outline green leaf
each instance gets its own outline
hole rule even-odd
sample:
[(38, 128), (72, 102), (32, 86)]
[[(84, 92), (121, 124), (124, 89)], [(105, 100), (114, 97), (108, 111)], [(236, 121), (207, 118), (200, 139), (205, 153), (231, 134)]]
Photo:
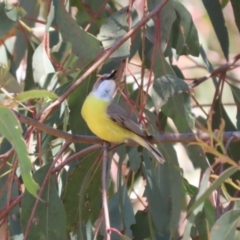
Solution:
[[(204, 207), (204, 217), (207, 219), (209, 228), (211, 228), (215, 222), (215, 208), (212, 204), (208, 198), (205, 202)], [(197, 194), (198, 192), (198, 188), (188, 183), (186, 179), (184, 179), (184, 186), (186, 189), (187, 193), (191, 198), (191, 199), (188, 206), (190, 207), (194, 202), (196, 199)]]
[(133, 234), (133, 239), (138, 240), (144, 240), (150, 237), (150, 232), (148, 220), (148, 213), (144, 211), (138, 211), (135, 217), (136, 219), (136, 223), (131, 226), (131, 227)]
[(27, 48), (27, 59), (26, 64), (27, 64), (25, 80), (24, 81), (24, 91), (26, 91), (30, 90), (35, 89), (36, 86), (34, 82), (33, 75), (32, 60), (34, 52), (34, 50), (30, 43), (28, 43)]
[[(52, 56), (58, 64), (63, 66), (64, 69), (72, 69), (73, 65), (74, 67), (78, 59), (78, 57), (73, 53), (69, 55), (70, 54), (68, 53), (72, 51), (72, 47), (71, 43), (62, 41), (60, 40), (52, 49)], [(60, 74), (62, 73), (58, 73), (58, 77)]]
[(182, 92), (190, 90), (189, 89), (188, 84), (187, 84), (181, 79), (175, 76), (167, 75), (166, 75), (159, 78), (155, 79), (152, 90), (152, 97), (154, 101), (155, 107), (157, 111), (167, 102), (170, 97)]
[(106, 4), (106, 1), (104, 0), (97, 0), (99, 1), (93, 0), (87, 0), (83, 3), (85, 4), (92, 10), (96, 12), (100, 11), (98, 10), (104, 5), (102, 4)]
[(223, 10), (229, 2), (229, 0), (222, 0), (221, 2), (221, 6)]
[[(214, 181), (210, 187), (208, 187), (208, 182), (211, 170), (210, 166), (205, 172), (197, 195), (196, 198), (193, 199), (194, 201), (190, 207), (189, 205), (188, 216), (187, 220), (188, 219), (184, 232), (183, 240), (187, 240), (189, 239), (192, 226), (194, 226), (195, 222), (195, 218), (198, 222), (198, 219), (196, 219), (197, 214), (202, 211), (203, 208), (205, 204), (205, 200), (207, 203), (209, 197), (212, 193), (215, 190), (229, 177), (235, 172), (238, 170), (238, 167), (231, 167), (222, 173), (218, 179)], [(202, 234), (206, 233), (207, 230), (208, 232), (208, 226), (206, 226), (210, 223), (211, 225), (211, 220), (208, 214), (208, 223), (204, 221), (203, 225), (204, 231), (200, 233)], [(204, 210), (208, 210), (209, 206)], [(199, 225), (196, 227), (200, 228), (201, 226)], [(204, 212), (207, 213), (207, 211)]]
[(45, 50), (43, 43), (41, 43), (36, 49), (34, 52), (32, 60), (33, 75), (35, 83), (38, 83), (42, 88), (44, 85), (45, 81), (43, 81), (43, 80), (47, 74), (51, 73), (55, 73), (55, 70)]
[(4, 37), (6, 34), (8, 32), (15, 26), (17, 22), (12, 20), (6, 15), (5, 8), (5, 4), (2, 2), (0, 2), (0, 23), (1, 21), (0, 30), (0, 39)]
[[(208, 71), (211, 72), (215, 71), (214, 70), (214, 69), (211, 63), (208, 59), (206, 53), (201, 45), (200, 50), (200, 54), (206, 66)], [(213, 83), (216, 88), (217, 84), (218, 81), (216, 77), (212, 77)]]
[[(102, 44), (105, 50), (111, 47), (121, 38), (126, 35), (128, 29), (127, 16), (127, 12), (128, 8), (123, 8), (117, 12), (113, 14), (108, 18), (106, 19), (105, 23), (101, 26), (100, 31), (98, 38), (98, 39), (102, 41)], [(130, 47), (130, 39), (129, 39), (121, 45), (109, 58), (113, 58), (124, 59), (128, 57), (130, 53), (129, 49)]]
[[(184, 199), (182, 180), (178, 166), (177, 157), (173, 147), (171, 144), (164, 144), (161, 149), (166, 159), (171, 159), (171, 160), (162, 165), (158, 164), (157, 167), (154, 162), (150, 162), (148, 157), (144, 157), (143, 167), (143, 171), (147, 182), (145, 195), (146, 195), (149, 205), (149, 212), (157, 232), (159, 232), (166, 237), (171, 235), (175, 239), (178, 233), (177, 232), (181, 210)], [(176, 198), (179, 201), (175, 201)]]
[(177, 18), (173, 25), (172, 32), (172, 39), (171, 37), (172, 43), (172, 47), (176, 49), (177, 54), (180, 55), (190, 54), (194, 56), (198, 56), (199, 54), (199, 48), (200, 48), (197, 30), (193, 22), (191, 15), (188, 10), (184, 7), (184, 5), (179, 2), (174, 0), (173, 2), (173, 6), (176, 12), (177, 16)]
[(24, 17), (27, 13), (26, 12), (19, 4), (12, 4), (14, 3), (9, 4), (8, 1), (5, 1), (5, 12), (6, 14), (9, 18), (10, 19), (14, 21), (17, 21)]
[(140, 154), (136, 147), (126, 147), (128, 159), (129, 159), (129, 165), (131, 166), (129, 166), (132, 171), (137, 172), (137, 171), (139, 168), (141, 164), (141, 161)]
[[(224, 120), (225, 124), (225, 131), (235, 132), (236, 128), (232, 122), (230, 118), (221, 101), (221, 97), (218, 97), (215, 101), (215, 103), (213, 109), (212, 123), (212, 127), (213, 131), (217, 129), (219, 129), (222, 119)], [(240, 142), (231, 142), (228, 146), (227, 152), (228, 156), (232, 159), (233, 159), (237, 164), (240, 158), (239, 143)], [(236, 191), (236, 189), (229, 185), (225, 185), (229, 195), (234, 196)], [(238, 181), (240, 177), (240, 173), (238, 170), (232, 177), (233, 182), (234, 181)], [(210, 162), (211, 163), (212, 163), (216, 160), (214, 158), (211, 154), (207, 154), (208, 158)], [(228, 164), (224, 164), (222, 168), (226, 169), (230, 166)]]
[[(66, 220), (65, 211), (62, 202), (59, 197), (54, 181), (56, 176), (54, 176), (50, 179), (49, 179), (40, 198), (44, 201), (39, 201), (36, 211), (32, 220), (30, 229), (29, 234), (27, 239), (31, 240), (40, 239), (53, 240), (51, 239), (65, 240), (67, 239), (66, 232)], [(25, 192), (23, 197), (22, 204), (22, 213), (21, 220), (24, 231), (25, 231), (33, 209), (36, 199), (27, 192)], [(45, 178), (51, 164), (41, 167), (37, 172), (35, 172), (33, 176), (36, 181), (41, 186)]]
[[(171, 202), (170, 197), (170, 192), (169, 185), (164, 186), (164, 184), (167, 183), (166, 173), (162, 177), (160, 173), (162, 166), (158, 165), (158, 166), (154, 168), (153, 164), (151, 164), (148, 158), (144, 158), (145, 160), (143, 163), (143, 170), (147, 183), (146, 187), (146, 191), (145, 193), (147, 197), (149, 205), (149, 209), (153, 222), (156, 227), (156, 231), (160, 232), (165, 235), (169, 235), (169, 228), (168, 228), (170, 221), (171, 216), (170, 213), (170, 207), (169, 203)], [(165, 171), (166, 168), (165, 163), (163, 166)], [(162, 181), (159, 180), (161, 179)]]
[(240, 219), (240, 210), (238, 209), (236, 210), (232, 210), (226, 213), (219, 218), (214, 225), (211, 231), (211, 239), (216, 240), (221, 240), (234, 239), (235, 234), (236, 232), (236, 228)]
[[(195, 213), (199, 212), (198, 209), (198, 207), (204, 206), (203, 205), (205, 201), (210, 195), (211, 193), (219, 187), (220, 187), (223, 182), (237, 171), (239, 170), (238, 167), (230, 167), (221, 174), (218, 179), (215, 180), (210, 187), (207, 187), (204, 183), (202, 187), (200, 187), (198, 195), (196, 200), (190, 208), (188, 212), (191, 213), (193, 210)], [(206, 178), (204, 178), (205, 183), (207, 178), (207, 177), (210, 173), (211, 169), (208, 169), (205, 174), (206, 174)]]
[(25, 142), (22, 137), (22, 132), (21, 127), (15, 116), (10, 109), (4, 107), (0, 107), (0, 133), (12, 144), (15, 151), (17, 155), (23, 181), (26, 188), (30, 193), (36, 197), (37, 197), (37, 192), (39, 188), (38, 184), (33, 180), (31, 173), (32, 166), (31, 161), (28, 155), (27, 148)]
[[(173, 146), (173, 144), (164, 144), (163, 146), (159, 145), (161, 146), (161, 150), (167, 158), (167, 159), (171, 159), (171, 162), (168, 162), (167, 166), (168, 165), (166, 173), (164, 172), (165, 176), (162, 177), (167, 179), (167, 184), (170, 189), (171, 201), (171, 212), (170, 227), (169, 225), (171, 235), (172, 237), (176, 237), (178, 233), (177, 233), (176, 229), (178, 229), (179, 225), (179, 221), (181, 212), (186, 206), (185, 199), (185, 195), (183, 190), (183, 186), (182, 171), (180, 168), (175, 150)], [(175, 199), (179, 199), (176, 202)], [(163, 173), (164, 169), (162, 169)]]
[(15, 97), (13, 98), (18, 101), (23, 102), (27, 101), (31, 99), (42, 98), (48, 98), (53, 100), (57, 98), (58, 96), (53, 92), (52, 92), (45, 90), (28, 90), (30, 91), (26, 91), (19, 94)]
[(195, 199), (195, 203), (193, 203), (193, 206), (190, 207), (191, 210), (192, 208), (193, 213), (195, 216), (200, 212), (201, 212), (204, 206), (204, 204), (205, 202), (203, 201), (197, 205), (195, 206), (197, 207), (193, 208), (194, 204), (199, 200), (199, 199), (205, 192), (208, 188), (208, 185), (210, 174), (212, 170), (212, 169), (210, 166), (204, 173), (202, 177), (201, 183), (199, 188), (198, 191), (198, 192)]
[[(121, 232), (123, 228), (124, 230), (124, 235), (126, 236), (121, 235), (122, 239), (132, 239), (132, 233), (131, 228), (130, 230), (131, 225), (135, 223), (135, 219), (132, 205), (126, 189), (125, 186), (122, 186), (123, 196), (123, 206), (122, 213), (119, 207), (120, 205), (119, 193), (114, 194), (112, 198), (109, 201), (108, 206), (109, 204), (109, 209), (110, 225), (111, 227), (116, 229)], [(119, 239), (119, 235), (113, 232), (111, 234), (111, 240), (117, 240)], [(124, 217), (123, 221), (122, 223), (121, 215)], [(125, 238), (128, 237), (130, 238)]]
[[(176, 13), (174, 8), (173, 7), (173, 1), (169, 0), (164, 6), (161, 11), (160, 16), (160, 20), (157, 27), (156, 25), (155, 27), (153, 20), (148, 21), (146, 27), (146, 37), (153, 43), (154, 43), (154, 39), (155, 33), (160, 31), (161, 41), (161, 47), (164, 51), (169, 41), (170, 35), (172, 28), (173, 23), (176, 19)], [(151, 0), (147, 1), (149, 11), (153, 10), (159, 2), (157, 1), (156, 1)]]
[(240, 14), (239, 16), (240, 8), (240, 2), (237, 0), (230, 0), (230, 2), (231, 2), (234, 14), (235, 22), (237, 27), (240, 33)]
[[(162, 107), (162, 111), (166, 116), (171, 118), (176, 126), (179, 132), (182, 133), (188, 133), (193, 132), (194, 124), (194, 122), (191, 111), (191, 101), (190, 94), (188, 93), (182, 93), (180, 94), (179, 94), (169, 98), (168, 102)], [(192, 145), (188, 146), (184, 144), (189, 157), (193, 164), (195, 168), (199, 167), (205, 170), (208, 166), (206, 159), (202, 150), (199, 146), (194, 146)]]
[[(192, 117), (190, 95), (189, 93), (182, 93), (170, 97), (167, 103), (163, 106), (161, 110), (165, 115), (173, 120), (179, 132), (183, 133), (187, 133), (192, 132), (192, 128), (194, 127), (194, 121)], [(161, 52), (158, 46), (155, 50), (155, 57), (154, 63), (153, 70), (155, 78), (156, 79), (160, 78), (165, 75), (171, 75), (175, 80), (175, 73), (172, 68), (170, 64), (168, 64)], [(186, 149), (192, 162), (195, 168), (200, 167), (205, 170), (208, 166), (206, 159), (202, 150), (199, 146), (186, 146)], [(151, 49), (150, 44), (146, 42), (149, 49), (147, 49), (148, 54), (146, 54), (146, 65), (150, 68), (152, 63), (151, 62), (152, 47)], [(155, 106), (160, 106), (162, 101), (155, 92), (152, 99)], [(162, 87), (158, 85), (158, 89), (154, 89), (151, 91), (160, 92), (164, 91), (159, 89)], [(160, 111), (157, 108), (156, 111)]]
[(51, 1), (49, 5), (50, 7), (48, 14), (47, 21), (45, 29), (46, 33), (47, 31), (48, 33), (51, 26), (55, 16), (55, 6), (52, 1)]
[[(154, 73), (157, 73), (157, 77), (156, 75), (155, 78), (160, 78), (160, 77), (168, 74), (174, 76), (175, 74), (171, 66), (166, 60), (160, 48), (160, 46), (157, 46), (156, 49), (154, 49), (153, 44), (147, 38), (145, 41), (145, 54), (144, 58), (146, 67), (150, 69), (151, 69), (153, 63), (152, 60), (152, 55), (154, 54), (155, 56), (154, 64), (153, 69), (154, 69)], [(139, 54), (142, 59), (142, 52), (141, 50), (142, 46), (140, 46), (139, 53)], [(155, 52), (153, 53), (153, 48)]]
[[(236, 104), (237, 105), (235, 106), (240, 106), (240, 89), (238, 87), (231, 84), (228, 85), (230, 86), (233, 96), (234, 100)], [(237, 130), (240, 131), (240, 108), (238, 107), (237, 108), (237, 114), (236, 116), (237, 122), (236, 126), (237, 124)]]
[(56, 20), (58, 25), (60, 29), (60, 31), (64, 41), (70, 42), (72, 45), (72, 52), (79, 58), (76, 64), (76, 65), (80, 70), (84, 68), (92, 62), (96, 57), (103, 49), (100, 45), (100, 41), (99, 41), (92, 35), (83, 30), (77, 23), (67, 12), (63, 5), (62, 1), (57, 2), (56, 13)]
[[(101, 179), (102, 169), (102, 161), (96, 161), (97, 156), (99, 156), (100, 152), (96, 151), (85, 159), (80, 164), (78, 167), (81, 168), (81, 174), (83, 177), (77, 181), (81, 187), (79, 193), (79, 203), (78, 207), (79, 213), (79, 220), (81, 224), (86, 223), (89, 219), (93, 224), (99, 216), (101, 211), (102, 197), (102, 186), (101, 188), (102, 183)], [(91, 159), (90, 163), (85, 163), (90, 160)]]
[(101, 162), (96, 162), (96, 158), (99, 153), (99, 150), (85, 157), (81, 161), (71, 173), (68, 179), (63, 195), (63, 200), (66, 213), (67, 223), (67, 229), (70, 231), (74, 231), (79, 224), (85, 224), (89, 220), (93, 223), (97, 218), (101, 210)]
[[(2, 164), (0, 168), (0, 191), (1, 189), (0, 198), (0, 209), (4, 210), (5, 209), (6, 209), (9, 203), (9, 196), (11, 198), (10, 199), (14, 199), (18, 197), (19, 196), (19, 192), (18, 183), (11, 177), (13, 160), (16, 157), (12, 156), (8, 158), (8, 164)], [(19, 204), (12, 209), (8, 211), (8, 219), (9, 229), (12, 237), (14, 235), (20, 234), (22, 233), (22, 229), (20, 223), (20, 208)], [(11, 144), (5, 139), (1, 139), (0, 148), (0, 154), (4, 154), (12, 148)], [(11, 183), (11, 188), (7, 187), (5, 187), (10, 185)]]
[[(214, 113), (212, 118), (213, 118), (212, 122), (212, 126), (213, 130), (218, 129), (221, 123), (222, 119), (225, 121), (225, 131), (236, 131), (236, 128), (232, 122), (230, 118), (221, 101), (221, 97), (217, 97), (215, 101), (214, 107), (213, 109)], [(240, 156), (239, 154), (238, 156)]]
[(220, 44), (226, 60), (228, 60), (229, 48), (229, 39), (227, 29), (225, 25), (225, 22), (221, 6), (219, 0), (212, 0), (210, 1), (206, 0), (202, 0), (203, 3), (207, 11), (213, 26), (215, 32), (217, 36), (218, 40)]
[(1, 87), (5, 89), (7, 92), (12, 93), (18, 93), (22, 92), (22, 88), (16, 79), (9, 71), (10, 67), (2, 64), (0, 64), (0, 83)]
[(199, 239), (210, 240), (211, 240), (209, 231), (208, 219), (206, 217), (204, 212), (200, 212), (196, 217), (195, 221), (196, 223), (196, 227), (198, 231), (199, 237)]

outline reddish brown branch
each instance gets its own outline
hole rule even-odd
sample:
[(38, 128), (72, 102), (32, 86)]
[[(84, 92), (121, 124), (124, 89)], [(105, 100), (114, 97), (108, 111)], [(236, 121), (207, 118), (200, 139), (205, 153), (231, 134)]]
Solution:
[(216, 77), (224, 73), (225, 74), (229, 71), (239, 66), (234, 64), (240, 59), (240, 54), (239, 54), (235, 56), (231, 62), (225, 64), (220, 66), (210, 73), (209, 73), (205, 76), (197, 79), (193, 81), (190, 85), (190, 87), (194, 88), (195, 87), (202, 83), (208, 79), (214, 77)]
[[(70, 134), (60, 130), (52, 128), (34, 119), (25, 116), (13, 110), (13, 111), (20, 122), (27, 124), (35, 128), (47, 133), (56, 137), (62, 138), (69, 142), (82, 143), (91, 144), (102, 143), (102, 140), (97, 137), (91, 136), (80, 135)], [(186, 133), (182, 134), (162, 134), (154, 137), (157, 138), (152, 142), (157, 143), (173, 143), (177, 142), (188, 143), (196, 141), (196, 137), (205, 141), (210, 139), (210, 138), (209, 134), (205, 133)], [(237, 132), (225, 132), (223, 135), (223, 139), (226, 143), (231, 137), (231, 141), (234, 142), (240, 141), (240, 131), (235, 131)], [(133, 141), (128, 143), (130, 145), (134, 145)]]
[(108, 206), (107, 195), (108, 190), (107, 187), (107, 181), (108, 157), (108, 143), (106, 142), (104, 142), (103, 149), (103, 156), (102, 173), (102, 196), (103, 206), (105, 225), (105, 238), (106, 240), (110, 240), (111, 238), (111, 232), (107, 230), (110, 229), (110, 222)]

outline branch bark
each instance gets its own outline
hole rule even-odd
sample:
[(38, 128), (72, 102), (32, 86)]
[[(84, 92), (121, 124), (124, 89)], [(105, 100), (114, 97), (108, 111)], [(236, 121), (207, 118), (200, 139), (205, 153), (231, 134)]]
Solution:
[[(50, 127), (47, 125), (39, 122), (38, 120), (27, 117), (19, 113), (14, 110), (12, 110), (18, 119), (21, 123), (24, 123), (36, 128), (37, 129), (54, 136), (57, 137), (65, 139), (66, 141), (78, 143), (93, 144), (100, 143), (104, 142), (100, 138), (93, 136), (70, 134), (60, 130)], [(155, 140), (151, 143), (174, 143), (178, 142), (185, 143), (195, 142), (197, 138), (198, 138), (205, 141), (209, 140), (211, 138), (209, 134), (201, 132), (198, 133), (194, 133), (172, 134), (162, 134), (155, 136)], [(226, 132), (223, 134), (223, 138), (224, 142), (229, 142), (227, 141), (231, 140), (231, 142), (235, 142), (240, 141), (240, 131), (237, 131), (233, 132)], [(137, 144), (132, 141), (129, 141), (127, 144), (132, 146)]]

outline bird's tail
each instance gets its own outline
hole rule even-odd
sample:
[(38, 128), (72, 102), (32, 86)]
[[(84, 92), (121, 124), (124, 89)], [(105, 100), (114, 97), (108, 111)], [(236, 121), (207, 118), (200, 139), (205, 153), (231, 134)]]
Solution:
[(154, 156), (160, 163), (164, 163), (165, 161), (165, 160), (163, 156), (160, 151), (149, 142), (141, 137), (137, 135), (133, 135), (135, 136), (131, 139), (133, 140), (150, 151)]

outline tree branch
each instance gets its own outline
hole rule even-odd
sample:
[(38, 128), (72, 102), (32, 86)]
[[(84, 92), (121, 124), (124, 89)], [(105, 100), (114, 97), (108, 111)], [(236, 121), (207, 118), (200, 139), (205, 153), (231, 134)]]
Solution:
[[(70, 142), (90, 144), (102, 143), (103, 142), (100, 138), (93, 136), (70, 134), (60, 130), (50, 127), (45, 124), (41, 123), (35, 119), (30, 118), (23, 115), (19, 113), (14, 110), (12, 110), (20, 122), (23, 123), (30, 125), (35, 128), (56, 137), (62, 138)], [(185, 133), (183, 134), (163, 134), (155, 136), (155, 140), (151, 142), (154, 143), (174, 143), (179, 142), (186, 143), (195, 142), (197, 138), (206, 141), (210, 139), (210, 135), (206, 133)], [(231, 142), (235, 142), (240, 141), (240, 131), (236, 131), (234, 132), (226, 132), (223, 134), (223, 138), (224, 142), (227, 142), (231, 138)], [(129, 141), (128, 145), (136, 145), (136, 143)]]
[(104, 142), (103, 149), (103, 156), (102, 173), (102, 201), (104, 213), (105, 227), (105, 238), (106, 240), (110, 240), (111, 238), (110, 233), (111, 235), (111, 232), (107, 230), (110, 229), (110, 223), (108, 206), (107, 195), (108, 190), (107, 187), (107, 174), (108, 170), (107, 170), (109, 166), (108, 165), (108, 143), (106, 142)]

